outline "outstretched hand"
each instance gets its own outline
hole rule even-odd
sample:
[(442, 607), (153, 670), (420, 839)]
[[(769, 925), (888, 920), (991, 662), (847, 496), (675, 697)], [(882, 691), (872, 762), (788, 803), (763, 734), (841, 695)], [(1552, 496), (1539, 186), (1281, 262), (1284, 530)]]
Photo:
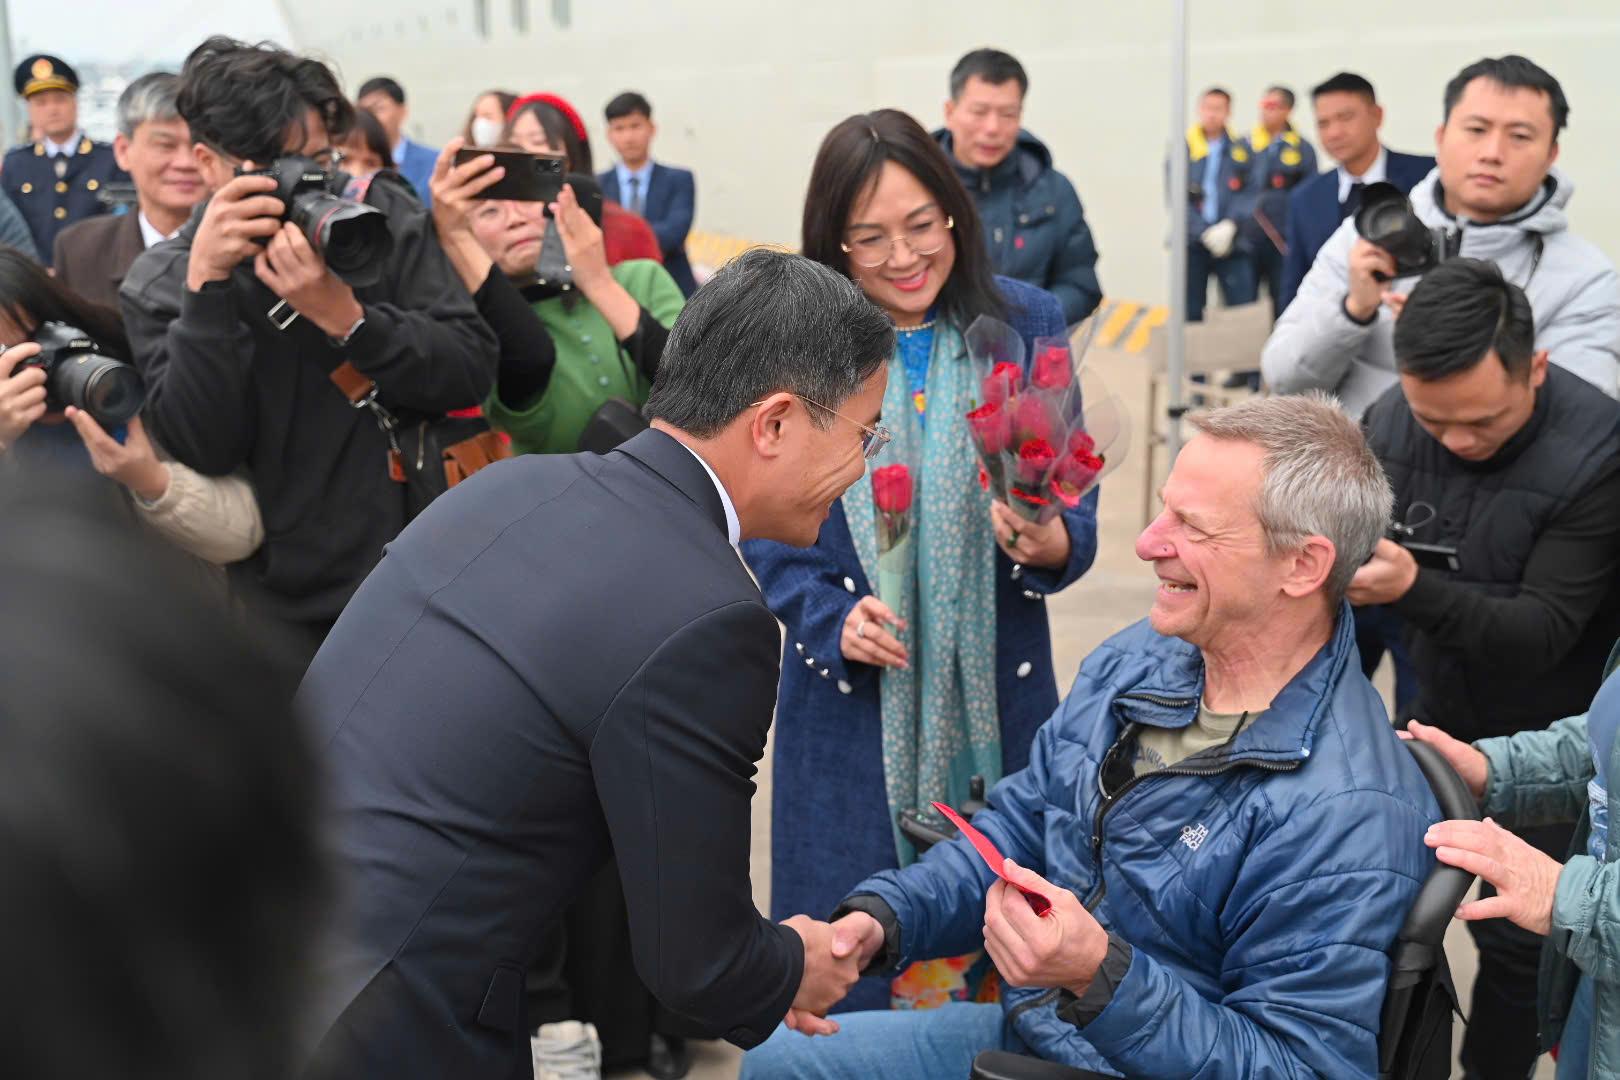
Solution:
[(801, 914), (782, 921), (795, 930), (803, 941), (805, 956), (800, 988), (784, 1021), (789, 1028), (807, 1035), (832, 1035), (840, 1029), (837, 1023), (825, 1017), (829, 1009), (845, 997), (858, 979), (863, 955), (869, 960), (883, 941), (880, 927), (877, 944), (868, 949), (869, 932), (862, 924), (848, 925), (859, 915), (877, 925), (876, 920), (864, 913), (853, 913), (832, 925)]
[(1541, 936), (1550, 932), (1553, 903), (1563, 865), (1488, 818), (1482, 821), (1454, 820), (1439, 822), (1429, 829), (1424, 839), (1440, 861), (1474, 874), (1494, 886), (1497, 895), (1461, 904), (1455, 915), (1466, 922), (1500, 917)]

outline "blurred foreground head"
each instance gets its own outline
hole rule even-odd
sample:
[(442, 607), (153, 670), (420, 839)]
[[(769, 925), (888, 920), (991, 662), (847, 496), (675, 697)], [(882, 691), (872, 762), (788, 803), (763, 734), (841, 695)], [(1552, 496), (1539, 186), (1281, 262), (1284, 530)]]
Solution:
[(11, 1077), (268, 1077), (284, 1075), (325, 880), (316, 850), (317, 785), (310, 752), (288, 706), (296, 681), (243, 634), (196, 567), (141, 532), (103, 488), (77, 487), (65, 476), (43, 484), (0, 473), (0, 929), (0, 1075)]

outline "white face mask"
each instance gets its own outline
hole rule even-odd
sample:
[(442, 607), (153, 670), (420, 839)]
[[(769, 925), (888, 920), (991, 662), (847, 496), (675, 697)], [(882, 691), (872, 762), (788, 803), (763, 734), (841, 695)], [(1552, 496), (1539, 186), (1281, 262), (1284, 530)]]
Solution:
[(474, 145), (481, 148), (489, 148), (497, 145), (505, 126), (502, 121), (485, 117), (474, 117), (471, 124), (471, 134)]

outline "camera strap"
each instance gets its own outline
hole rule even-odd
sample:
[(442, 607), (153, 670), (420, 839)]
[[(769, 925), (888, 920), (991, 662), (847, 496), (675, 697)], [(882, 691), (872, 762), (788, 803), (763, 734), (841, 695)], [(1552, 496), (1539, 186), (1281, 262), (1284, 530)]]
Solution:
[(387, 466), (390, 479), (399, 483), (407, 482), (403, 455), (397, 437), (398, 419), (377, 401), (377, 384), (348, 361), (344, 361), (329, 373), (329, 380), (345, 395), (354, 409), (370, 409), (380, 429), (388, 439)]

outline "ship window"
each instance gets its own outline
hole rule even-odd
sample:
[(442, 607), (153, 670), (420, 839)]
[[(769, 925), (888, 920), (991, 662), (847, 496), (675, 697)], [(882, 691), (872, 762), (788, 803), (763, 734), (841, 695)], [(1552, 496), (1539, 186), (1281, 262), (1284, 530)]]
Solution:
[(489, 5), (488, 0), (473, 0), (473, 22), (476, 33), (481, 37), (487, 38), (489, 33)]
[(528, 0), (512, 0), (512, 23), (514, 30), (520, 33), (527, 33), (529, 28), (529, 7)]
[(558, 29), (567, 29), (571, 23), (571, 0), (551, 0), (551, 7), (552, 21)]

